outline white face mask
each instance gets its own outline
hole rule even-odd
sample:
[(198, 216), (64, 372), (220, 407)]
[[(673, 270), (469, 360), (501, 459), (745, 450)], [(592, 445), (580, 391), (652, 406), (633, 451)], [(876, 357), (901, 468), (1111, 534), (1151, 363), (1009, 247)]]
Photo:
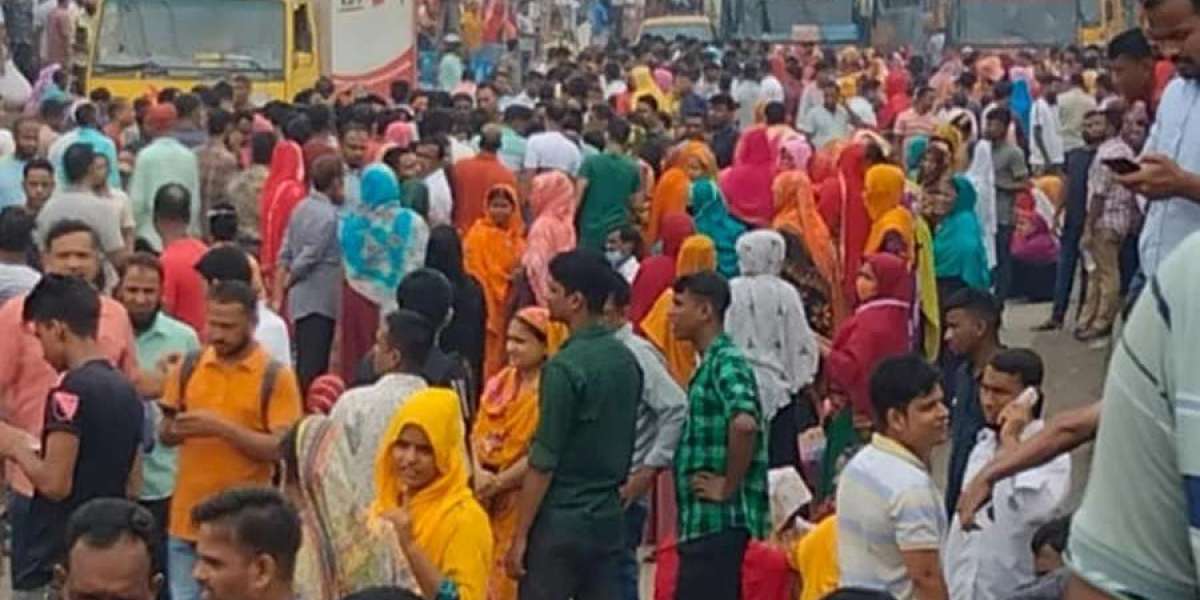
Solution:
[(622, 250), (609, 250), (605, 252), (605, 257), (611, 266), (615, 268), (620, 266), (628, 257)]

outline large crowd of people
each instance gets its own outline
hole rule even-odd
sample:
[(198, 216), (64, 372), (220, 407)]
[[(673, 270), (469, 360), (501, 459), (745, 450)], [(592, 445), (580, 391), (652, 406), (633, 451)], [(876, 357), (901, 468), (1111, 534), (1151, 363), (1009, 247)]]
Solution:
[[(0, 453), (5, 461), (7, 552), (13, 599), (228, 600), (635, 600), (650, 592), (659, 600), (1187, 598), (1200, 596), (1200, 494), (1191, 316), (1200, 246), (1200, 129), (1189, 125), (1200, 98), (1200, 6), (1195, 0), (1142, 0), (1146, 23), (1098, 47), (1000, 51), (952, 47), (938, 53), (647, 38), (630, 47), (556, 49), (521, 73), (503, 55), (479, 63), (450, 35), (432, 88), (396, 80), (385, 95), (321, 82), (291, 99), (257, 104), (249, 77), (121, 99), (100, 88), (79, 97), (70, 73), (49, 59), (25, 107), (0, 134)], [(1102, 400), (1045, 420), (1047, 368), (1036, 350), (1005, 345), (1004, 310), (1019, 298), (1052, 306), (1039, 331), (1057, 331), (1113, 353)], [(1082, 507), (1070, 507), (1071, 447), (1097, 440)], [(947, 444), (945, 471), (931, 457)]]

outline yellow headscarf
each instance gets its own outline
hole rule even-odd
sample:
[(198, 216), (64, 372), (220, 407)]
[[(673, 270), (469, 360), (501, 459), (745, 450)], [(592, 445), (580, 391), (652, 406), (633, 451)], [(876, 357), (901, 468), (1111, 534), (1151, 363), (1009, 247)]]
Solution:
[[(371, 507), (372, 517), (379, 517), (403, 504), (411, 515), (414, 541), (447, 578), (455, 583), (463, 600), (481, 600), (485, 597), (488, 572), (492, 565), (492, 533), (487, 515), (475, 499), (469, 486), (462, 418), (456, 393), (446, 388), (427, 388), (410, 396), (392, 418), (380, 445), (375, 462), (376, 496)], [(432, 447), (437, 474), (434, 480), (424, 488), (410, 492), (396, 475), (391, 452), (403, 429), (410, 424), (424, 431)]]
[(906, 183), (905, 174), (900, 168), (889, 164), (872, 166), (866, 173), (864, 187), (864, 201), (868, 215), (872, 222), (872, 227), (864, 251), (868, 254), (880, 251), (886, 234), (892, 231), (899, 233), (905, 243), (907, 255), (905, 258), (911, 261), (914, 241), (914, 228), (912, 214), (901, 203)]
[(649, 67), (640, 65), (631, 69), (630, 74), (633, 80), (634, 86), (633, 92), (631, 96), (631, 102), (635, 107), (637, 102), (641, 97), (648, 96), (653, 97), (660, 111), (664, 111), (669, 109), (669, 100), (662, 90), (658, 86)]
[[(693, 345), (674, 336), (667, 316), (673, 302), (673, 289), (668, 289), (661, 294), (640, 324), (644, 334), (664, 355), (673, 378), (682, 386), (686, 387), (697, 365), (697, 354)], [(676, 257), (676, 277), (707, 271), (715, 270), (717, 262), (715, 245), (712, 239), (703, 235), (692, 235), (683, 242)]]

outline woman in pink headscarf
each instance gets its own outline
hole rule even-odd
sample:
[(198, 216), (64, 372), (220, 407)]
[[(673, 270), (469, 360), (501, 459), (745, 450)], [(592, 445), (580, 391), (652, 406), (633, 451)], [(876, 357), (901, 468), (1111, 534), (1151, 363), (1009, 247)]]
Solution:
[(529, 201), (534, 217), (528, 233), (526, 250), (521, 262), (530, 288), (538, 305), (546, 306), (550, 281), (549, 262), (559, 253), (573, 249), (576, 245), (576, 234), (574, 224), (574, 187), (568, 176), (556, 170), (543, 173), (533, 179)]
[(372, 153), (374, 163), (382, 161), (384, 155), (389, 150), (397, 147), (404, 148), (409, 146), (412, 142), (414, 137), (415, 128), (412, 122), (398, 120), (390, 123), (384, 131), (383, 140), (379, 143)]
[(768, 227), (774, 216), (774, 199), (772, 187), (779, 155), (771, 142), (768, 128), (758, 127), (746, 132), (738, 143), (732, 165), (721, 173), (718, 180), (720, 191), (728, 203), (731, 214), (737, 218), (756, 227)]
[(907, 71), (902, 68), (893, 68), (889, 73), (884, 83), (885, 103), (878, 116), (878, 123), (881, 131), (890, 131), (897, 116), (911, 107), (911, 98), (909, 94), (909, 79)]
[[(671, 94), (673, 91), (673, 87), (674, 77), (671, 71), (665, 68), (660, 67), (653, 71), (653, 75), (655, 82), (663, 94)], [(661, 109), (665, 107), (660, 107)]]

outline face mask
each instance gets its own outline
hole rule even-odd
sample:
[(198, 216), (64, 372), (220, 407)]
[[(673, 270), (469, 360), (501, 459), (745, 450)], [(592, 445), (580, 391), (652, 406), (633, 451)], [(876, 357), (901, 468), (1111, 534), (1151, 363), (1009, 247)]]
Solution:
[(605, 252), (605, 256), (610, 265), (615, 268), (625, 261), (627, 258), (623, 252), (619, 250), (609, 250)]

